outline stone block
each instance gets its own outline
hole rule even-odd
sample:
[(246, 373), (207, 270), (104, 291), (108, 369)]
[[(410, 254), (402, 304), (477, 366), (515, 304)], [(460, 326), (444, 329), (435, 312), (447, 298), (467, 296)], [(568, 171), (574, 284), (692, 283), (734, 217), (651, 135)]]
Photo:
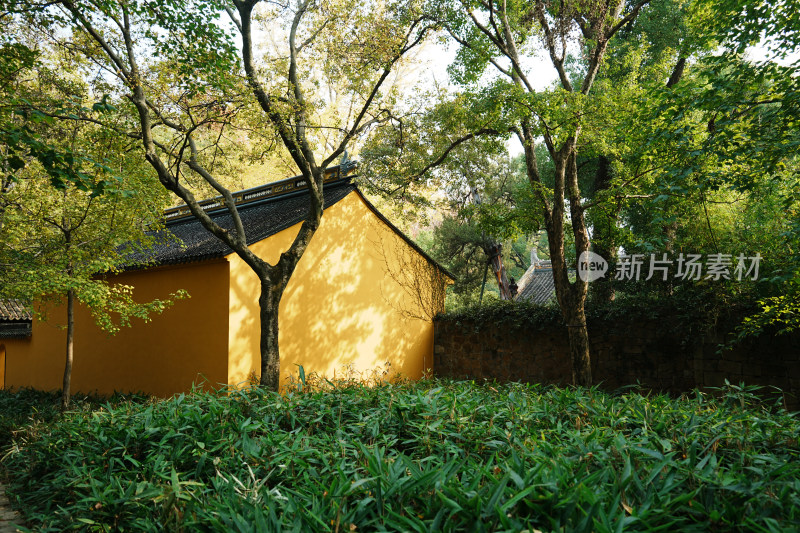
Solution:
[(800, 347), (795, 347), (784, 352), (784, 360), (788, 362), (793, 362), (800, 361)]
[(659, 376), (669, 376), (680, 370), (677, 364), (676, 366), (673, 361), (663, 361), (658, 364), (657, 368), (657, 372)]
[(702, 386), (711, 387), (720, 387), (724, 385), (726, 377), (723, 373), (719, 372), (707, 372), (709, 371), (703, 373), (703, 381)]
[(762, 366), (762, 376), (770, 377), (775, 376), (785, 376), (787, 372), (785, 365), (777, 364), (765, 363), (760, 366)]
[(800, 378), (800, 362), (787, 362), (786, 365), (787, 371), (787, 375), (792, 378)]
[(761, 364), (757, 363), (742, 363), (742, 375), (745, 377), (759, 377), (762, 375), (762, 371)]
[(751, 359), (748, 354), (741, 350), (733, 350), (724, 354), (725, 359), (731, 361), (741, 363), (745, 362)]
[(726, 360), (724, 360), (719, 363), (719, 371), (729, 376), (729, 380), (733, 382), (733, 379), (730, 377), (737, 378), (742, 375), (742, 363)]

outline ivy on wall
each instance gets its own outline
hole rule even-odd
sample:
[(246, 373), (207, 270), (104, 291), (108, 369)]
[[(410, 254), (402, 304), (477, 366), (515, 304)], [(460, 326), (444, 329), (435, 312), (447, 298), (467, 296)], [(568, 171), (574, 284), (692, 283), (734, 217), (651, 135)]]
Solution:
[[(669, 328), (670, 334), (685, 347), (701, 342), (710, 333), (723, 333), (728, 336), (743, 317), (753, 312), (755, 308), (752, 300), (701, 289), (695, 290), (686, 290), (671, 296), (660, 294), (639, 294), (621, 297), (613, 302), (587, 304), (586, 313), (591, 337), (593, 327), (606, 329), (613, 328), (623, 331), (648, 322), (663, 322), (665, 329)], [(439, 314), (435, 320), (471, 326), (477, 332), (489, 327), (510, 331), (533, 330), (566, 327), (557, 305), (540, 306), (525, 302), (493, 301), (485, 305), (462, 308), (457, 311)]]

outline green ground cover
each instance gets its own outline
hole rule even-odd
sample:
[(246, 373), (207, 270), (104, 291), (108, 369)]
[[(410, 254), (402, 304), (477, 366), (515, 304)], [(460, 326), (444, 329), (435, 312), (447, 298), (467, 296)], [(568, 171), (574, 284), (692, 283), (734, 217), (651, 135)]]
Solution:
[[(9, 437), (1, 467), (7, 472), (9, 495), (34, 531), (791, 531), (800, 528), (800, 420), (776, 405), (763, 405), (749, 390), (731, 386), (718, 398), (696, 392), (679, 400), (634, 391), (607, 394), (596, 389), (564, 389), (531, 385), (475, 385), (467, 382), (428, 382), (371, 387), (352, 386), (280, 396), (258, 390), (230, 392), (229, 394), (193, 393), (158, 402), (122, 397), (101, 407), (89, 401), (62, 417), (31, 423)], [(0, 405), (6, 406), (14, 393), (3, 392)], [(26, 425), (17, 415), (14, 424)], [(18, 405), (11, 414), (26, 410)]]

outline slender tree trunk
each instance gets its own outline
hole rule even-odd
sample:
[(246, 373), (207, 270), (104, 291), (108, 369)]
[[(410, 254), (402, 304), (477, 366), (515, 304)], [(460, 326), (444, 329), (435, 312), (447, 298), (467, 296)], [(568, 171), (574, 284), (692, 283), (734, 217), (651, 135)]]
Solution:
[[(677, 220), (673, 220), (670, 224), (665, 225), (663, 228), (665, 239), (665, 252), (671, 257), (674, 252), (674, 245), (676, 240), (676, 236), (678, 228), (678, 224)], [(672, 296), (674, 292), (674, 276), (671, 272), (668, 276), (664, 289), (666, 295)]]
[(685, 69), (687, 59), (683, 51), (676, 64), (666, 85), (669, 89), (670, 88), (677, 84), (682, 79)]
[[(488, 265), (491, 266), (497, 282), (500, 295), (502, 300), (513, 300), (513, 296), (511, 293), (507, 276), (502, 259), (502, 244), (484, 234), (482, 248), (487, 258)], [(481, 205), (482, 201), (480, 194), (474, 186), (470, 186), (470, 188), (474, 204)], [(483, 288), (482, 286), (481, 296), (479, 301), (482, 301)], [(484, 288), (485, 286), (485, 276), (484, 277)]]
[(481, 289), (479, 300), (479, 305), (481, 305), (486, 283), (489, 267), (490, 266), (488, 260), (486, 263)]
[(491, 267), (498, 285), (501, 300), (513, 300), (513, 296), (511, 295), (510, 286), (502, 258), (502, 245), (492, 239), (488, 239), (484, 245), (483, 250), (487, 257), (487, 265)]
[[(572, 380), (573, 384), (584, 386), (591, 386), (592, 382), (591, 364), (590, 359), (588, 330), (586, 324), (586, 320), (584, 308), (584, 303), (580, 301), (574, 301), (565, 309), (564, 318), (567, 323), (570, 351), (570, 355), (572, 366)], [(576, 297), (572, 293), (570, 297)]]
[[(569, 328), (570, 348), (572, 356), (573, 382), (577, 385), (588, 387), (592, 385), (592, 377), (587, 326), (585, 315), (585, 304), (588, 291), (588, 283), (576, 276), (576, 280), (570, 286), (570, 299), (565, 318), (568, 322)], [(589, 250), (590, 243), (585, 221), (585, 214), (582, 205), (578, 179), (577, 156), (575, 145), (575, 138), (567, 145), (572, 147), (567, 152), (565, 175), (570, 204), (570, 216), (575, 245), (576, 257)]]
[(74, 292), (71, 288), (67, 294), (67, 325), (66, 348), (66, 358), (64, 374), (63, 378), (61, 407), (64, 411), (69, 407), (71, 378), (73, 360), (74, 344)]
[(262, 281), (259, 300), (261, 325), (260, 332), (261, 370), (260, 384), (269, 390), (278, 391), (280, 383), (279, 324), (279, 307), (284, 288), (279, 288), (269, 281)]

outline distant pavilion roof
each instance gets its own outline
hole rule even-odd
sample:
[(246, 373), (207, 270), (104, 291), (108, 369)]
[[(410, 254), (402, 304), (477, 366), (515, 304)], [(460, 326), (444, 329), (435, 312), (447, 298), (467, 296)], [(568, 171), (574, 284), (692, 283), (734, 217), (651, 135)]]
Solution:
[(551, 301), (555, 295), (555, 287), (552, 269), (550, 261), (541, 261), (539, 266), (532, 265), (519, 280), (518, 285), (519, 286), (516, 300), (521, 301), (527, 301), (539, 305), (544, 305)]

